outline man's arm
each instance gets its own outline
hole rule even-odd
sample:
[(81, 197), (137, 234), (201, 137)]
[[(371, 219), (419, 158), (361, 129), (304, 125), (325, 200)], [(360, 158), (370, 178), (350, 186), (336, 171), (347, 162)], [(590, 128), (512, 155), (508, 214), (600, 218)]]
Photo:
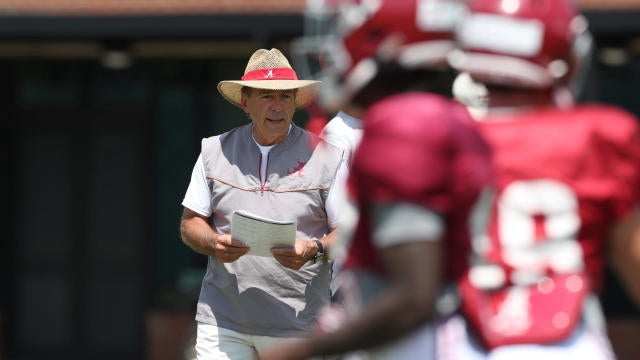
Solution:
[(636, 210), (628, 217), (614, 225), (609, 246), (609, 259), (615, 272), (621, 280), (627, 291), (636, 305), (640, 308), (640, 211)]
[(248, 252), (249, 248), (241, 242), (232, 239), (229, 234), (218, 234), (209, 224), (207, 218), (187, 208), (184, 208), (180, 228), (182, 241), (196, 252), (209, 256), (213, 256), (222, 262), (232, 262)]

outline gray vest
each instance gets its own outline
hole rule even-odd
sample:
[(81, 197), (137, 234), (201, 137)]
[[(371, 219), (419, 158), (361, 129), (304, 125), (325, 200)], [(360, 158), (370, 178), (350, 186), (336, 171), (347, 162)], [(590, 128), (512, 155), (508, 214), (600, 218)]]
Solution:
[[(248, 124), (202, 141), (202, 156), (211, 196), (212, 209), (211, 226), (220, 233), (230, 233), (231, 214), (236, 210), (244, 210), (260, 216), (277, 220), (297, 219), (297, 237), (310, 240), (318, 239), (329, 232), (325, 203), (331, 185), (341, 161), (342, 151), (325, 143), (319, 143), (318, 138), (297, 126), (293, 125), (287, 138), (273, 147), (268, 156), (267, 179), (260, 180), (261, 153), (252, 138), (252, 125)], [(307, 263), (297, 271), (285, 268), (273, 258), (246, 255), (231, 263), (221, 263), (209, 256), (207, 271), (202, 284), (196, 320), (247, 334), (270, 336), (289, 336), (311, 329), (319, 310), (329, 302), (330, 265), (326, 262)]]

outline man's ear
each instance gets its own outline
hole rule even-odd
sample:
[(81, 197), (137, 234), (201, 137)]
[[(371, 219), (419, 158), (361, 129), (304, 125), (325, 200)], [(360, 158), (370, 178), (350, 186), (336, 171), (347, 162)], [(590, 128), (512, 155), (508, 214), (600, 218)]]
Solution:
[(247, 106), (247, 98), (244, 92), (242, 94), (241, 92), (241, 97), (240, 102), (241, 108), (246, 112), (244, 113), (248, 113)]

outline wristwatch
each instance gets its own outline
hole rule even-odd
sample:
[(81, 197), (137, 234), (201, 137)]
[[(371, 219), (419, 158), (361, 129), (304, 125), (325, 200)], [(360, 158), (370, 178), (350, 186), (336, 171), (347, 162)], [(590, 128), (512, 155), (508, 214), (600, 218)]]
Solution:
[(312, 260), (313, 260), (313, 263), (315, 263), (322, 259), (322, 258), (324, 255), (324, 247), (321, 241), (319, 240), (314, 240), (317, 246), (317, 252)]

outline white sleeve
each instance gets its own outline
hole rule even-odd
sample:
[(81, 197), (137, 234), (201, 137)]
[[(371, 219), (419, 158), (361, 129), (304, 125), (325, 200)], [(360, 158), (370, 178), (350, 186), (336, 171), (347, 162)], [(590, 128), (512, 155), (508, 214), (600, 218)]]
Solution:
[(191, 180), (182, 203), (183, 206), (201, 215), (208, 217), (212, 214), (210, 192), (207, 182), (202, 156), (200, 155), (195, 164), (192, 173)]
[(391, 204), (381, 204), (373, 205), (373, 216), (372, 231), (374, 244), (379, 248), (383, 248), (403, 243), (427, 241), (440, 241), (444, 233), (445, 223), (441, 216), (432, 210), (412, 204), (404, 203), (393, 203)]
[(362, 134), (362, 128), (359, 120), (342, 113), (340, 113), (330, 121), (323, 129), (320, 135), (321, 138), (327, 142), (345, 151), (349, 166), (356, 148), (360, 141)]
[(327, 215), (330, 228), (334, 229), (338, 226), (338, 222), (340, 209), (346, 196), (346, 184), (348, 172), (348, 168), (344, 159), (343, 158), (337, 171), (327, 197), (325, 208)]
[(319, 136), (324, 140), (333, 145), (342, 149), (343, 149), (349, 146), (348, 141), (345, 140), (346, 127), (343, 122), (341, 118), (335, 117), (325, 125)]

